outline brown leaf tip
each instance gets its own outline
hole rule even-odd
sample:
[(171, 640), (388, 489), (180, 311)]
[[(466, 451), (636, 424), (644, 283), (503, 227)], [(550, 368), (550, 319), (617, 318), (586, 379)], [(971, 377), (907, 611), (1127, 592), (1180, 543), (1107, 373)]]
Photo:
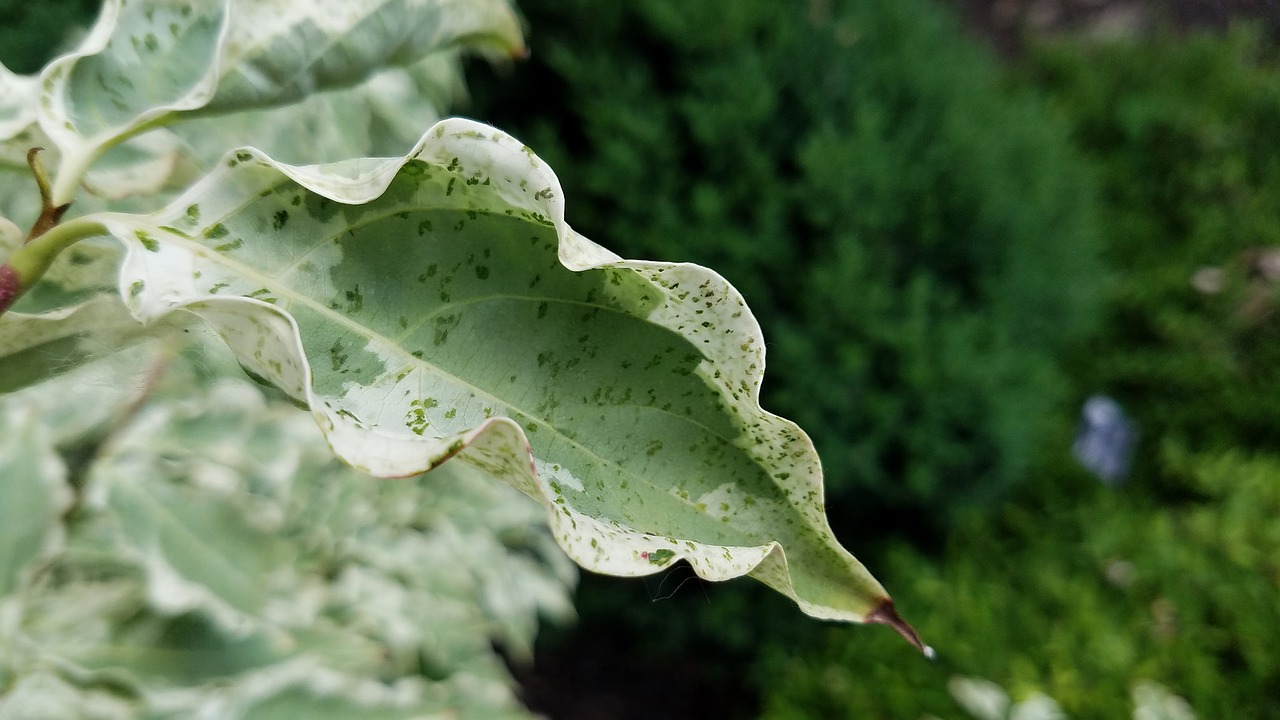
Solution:
[(900, 617), (894, 606), (892, 600), (886, 598), (872, 611), (865, 618), (867, 622), (887, 625), (920, 650), (925, 657), (930, 660), (936, 659), (936, 653), (932, 647), (925, 645), (913, 627)]

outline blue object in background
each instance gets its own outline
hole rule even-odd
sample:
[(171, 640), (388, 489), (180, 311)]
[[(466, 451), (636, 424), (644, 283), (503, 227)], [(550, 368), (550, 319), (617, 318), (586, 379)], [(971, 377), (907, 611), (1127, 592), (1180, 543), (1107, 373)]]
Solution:
[(1080, 424), (1072, 448), (1074, 456), (1083, 466), (1109, 485), (1119, 485), (1127, 476), (1136, 435), (1133, 425), (1117, 402), (1111, 398), (1099, 394), (1087, 399), (1082, 407)]

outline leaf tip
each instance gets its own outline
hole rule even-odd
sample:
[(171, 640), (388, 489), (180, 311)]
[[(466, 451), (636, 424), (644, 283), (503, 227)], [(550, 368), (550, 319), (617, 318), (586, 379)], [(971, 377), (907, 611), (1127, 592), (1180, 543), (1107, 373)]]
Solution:
[(865, 617), (866, 622), (882, 624), (888, 626), (921, 651), (928, 660), (936, 660), (936, 652), (931, 646), (925, 645), (914, 628), (901, 617), (894, 607), (892, 600), (886, 598)]

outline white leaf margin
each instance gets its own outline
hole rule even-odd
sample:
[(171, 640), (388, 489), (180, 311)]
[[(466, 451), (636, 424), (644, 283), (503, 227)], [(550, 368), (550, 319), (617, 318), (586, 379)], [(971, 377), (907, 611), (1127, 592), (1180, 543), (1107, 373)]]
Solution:
[[(167, 115), (210, 109), (223, 113), (287, 104), (302, 99), (316, 89), (307, 85), (309, 77), (299, 86), (269, 88), (266, 97), (260, 97), (240, 79), (236, 89), (230, 77), (267, 40), (288, 34), (303, 19), (340, 35), (369, 20), (382, 7), (395, 4), (392, 0), (375, 0), (299, 3), (288, 0), (194, 0), (181, 6), (218, 23), (209, 66), (181, 95), (147, 108), (117, 126), (105, 128), (86, 138), (74, 124), (67, 89), (79, 61), (103, 53), (116, 35), (126, 0), (106, 0), (97, 20), (76, 49), (55, 59), (35, 78), (16, 75), (5, 69), (0, 74), (0, 89), (20, 91), (24, 96), (38, 94), (38, 102), (29, 103), (41, 128), (64, 156), (54, 187), (54, 205), (71, 202), (75, 185), (99, 153), (138, 131), (163, 123)], [(493, 53), (493, 38), (502, 37), (516, 56), (526, 52), (517, 19), (507, 0), (475, 0), (471, 2), (441, 2), (438, 8), (428, 0), (400, 0), (407, 10), (453, 12), (459, 20), (449, 30), (476, 37), (474, 51)], [(0, 106), (0, 129), (22, 121), (30, 111), (22, 110), (10, 121)], [(415, 50), (429, 44), (406, 37), (399, 40)], [(392, 67), (407, 64), (404, 58), (386, 58)], [(280, 18), (290, 18), (295, 24), (280, 29)], [(361, 66), (366, 77), (379, 68)], [(447, 33), (431, 41), (447, 39)], [(432, 53), (422, 52), (418, 60)]]
[(16, 74), (0, 63), (0, 140), (10, 139), (35, 123), (37, 118), (37, 100), (39, 93), (39, 82), (37, 76)]
[[(171, 113), (198, 109), (208, 103), (215, 93), (221, 70), (220, 58), (216, 52), (208, 69), (184, 95), (167, 104), (157, 104), (141, 112), (122, 125), (104, 129), (90, 137), (83, 136), (71, 121), (70, 94), (65, 90), (80, 60), (97, 55), (107, 49), (117, 29), (124, 0), (106, 0), (95, 23), (76, 49), (57, 58), (44, 68), (39, 77), (38, 121), (42, 130), (58, 148), (63, 157), (54, 191), (54, 204), (70, 203), (74, 189), (70, 182), (78, 182), (95, 155), (127, 135)], [(221, 47), (225, 44), (230, 25), (226, 17), (231, 0), (219, 0), (205, 4), (217, 9), (220, 25), (215, 47)]]
[[(649, 533), (580, 513), (552, 488), (547, 467), (540, 468), (522, 428), (514, 420), (496, 416), (465, 432), (445, 437), (410, 436), (358, 425), (312, 391), (311, 372), (296, 321), (273, 305), (247, 297), (213, 297), (196, 290), (190, 281), (195, 268), (171, 266), (163, 278), (150, 273), (138, 233), (164, 234), (163, 211), (150, 217), (115, 214), (99, 215), (105, 228), (129, 247), (120, 274), (120, 292), (139, 321), (152, 322), (178, 309), (192, 312), (215, 326), (246, 367), (308, 404), (334, 452), (352, 466), (379, 477), (403, 477), (423, 473), (454, 457), (507, 482), (545, 505), (555, 539), (575, 562), (593, 572), (628, 577), (657, 574), (677, 559), (686, 559), (701, 578), (718, 582), (749, 574), (795, 601), (806, 614), (820, 619), (887, 623), (924, 649), (894, 611), (887, 593), (860, 563), (840, 547), (829, 526), (821, 502), (804, 498), (822, 498), (821, 466), (811, 441), (796, 424), (761, 409), (759, 395), (765, 364), (763, 334), (740, 294), (716, 272), (693, 264), (626, 260), (575, 232), (565, 221), (561, 186), (555, 174), (528, 147), (499, 130), (471, 120), (450, 117), (432, 126), (407, 156), (300, 167), (277, 162), (255, 148), (242, 148), (225, 156), (231, 158), (170, 206), (184, 208), (215, 188), (229, 164), (255, 163), (281, 173), (312, 192), (341, 203), (364, 204), (380, 196), (405, 164), (416, 159), (440, 166), (461, 163), (466, 172), (493, 178), (491, 190), (512, 206), (545, 216), (558, 233), (560, 262), (571, 271), (628, 267), (654, 282), (663, 299), (646, 320), (679, 333), (704, 353), (744, 372), (714, 372), (704, 359), (697, 372), (755, 425), (751, 437), (743, 437), (743, 449), (762, 467), (774, 466), (776, 458), (790, 458), (786, 473), (776, 481), (818, 539), (844, 555), (861, 600), (839, 608), (801, 598), (793, 586), (784, 549), (776, 540), (756, 546), (720, 546)], [(722, 319), (714, 330), (705, 330), (673, 287), (696, 288), (706, 283), (714, 286), (702, 306), (719, 305)]]

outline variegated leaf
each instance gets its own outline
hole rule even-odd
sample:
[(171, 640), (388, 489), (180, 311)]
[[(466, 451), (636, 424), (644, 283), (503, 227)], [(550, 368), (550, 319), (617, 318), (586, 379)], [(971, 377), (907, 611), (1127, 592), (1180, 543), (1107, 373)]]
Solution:
[(119, 245), (106, 238), (81, 241), (59, 256), (41, 282), (20, 300), (13, 311), (0, 315), (0, 393), (7, 393), (67, 372), (80, 365), (152, 338), (163, 336), (179, 329), (173, 322), (145, 325), (138, 322), (126, 308), (112, 282), (121, 256)]
[(172, 128), (184, 140), (184, 153), (204, 169), (212, 167), (230, 148), (251, 145), (284, 163), (322, 163), (361, 157), (402, 155), (414, 145), (424, 128), (437, 121), (462, 92), (460, 69), (456, 54), (442, 51), (406, 68), (385, 68), (354, 87), (315, 94), (293, 104), (238, 113), (231, 116), (196, 118)]
[(32, 563), (55, 548), (62, 535), (60, 516), (70, 501), (70, 491), (66, 484), (66, 468), (56, 453), (49, 434), (37, 419), (34, 406), (21, 403), (0, 407), (0, 599), (16, 590), (32, 571)]
[(69, 201), (86, 169), (101, 152), (132, 134), (192, 114), (217, 114), (285, 105), (322, 90), (351, 86), (383, 67), (409, 65), (433, 53), (462, 44), (482, 49), (502, 48), (509, 53), (523, 52), (518, 25), (505, 0), (364, 0), (340, 3), (291, 0), (153, 0), (149, 2), (107, 1), (97, 23), (77, 50), (53, 62), (41, 75), (40, 124), (64, 156), (53, 193), (56, 205)]
[(214, 173), (166, 209), (150, 217), (103, 215), (103, 225), (129, 245), (120, 289), (138, 318), (152, 321), (178, 309), (196, 313), (219, 331), (248, 368), (309, 405), (337, 453), (354, 465), (384, 476), (411, 475), (458, 457), (545, 502), (554, 534), (571, 557), (591, 571), (642, 576), (686, 558), (703, 578), (719, 580), (749, 574), (793, 598), (805, 612), (818, 617), (889, 622), (908, 634), (880, 585), (834, 538), (823, 512), (820, 464), (809, 440), (794, 424), (763, 411), (757, 401), (765, 361), (759, 328), (739, 294), (718, 275), (699, 266), (623, 260), (574, 232), (566, 223), (556, 176), (528, 148), (492, 128), (462, 119), (436, 124), (407, 158), (304, 167), (282, 165), (249, 148), (229, 155)]
[(139, 324), (127, 311), (117, 295), (102, 294), (77, 305), (36, 315), (11, 312), (0, 317), (0, 393), (10, 392), (65, 372), (75, 366), (153, 335), (160, 327), (148, 328)]
[(39, 94), (39, 85), (36, 77), (16, 74), (0, 63), (0, 141), (9, 139), (21, 133), (36, 122), (37, 99)]

